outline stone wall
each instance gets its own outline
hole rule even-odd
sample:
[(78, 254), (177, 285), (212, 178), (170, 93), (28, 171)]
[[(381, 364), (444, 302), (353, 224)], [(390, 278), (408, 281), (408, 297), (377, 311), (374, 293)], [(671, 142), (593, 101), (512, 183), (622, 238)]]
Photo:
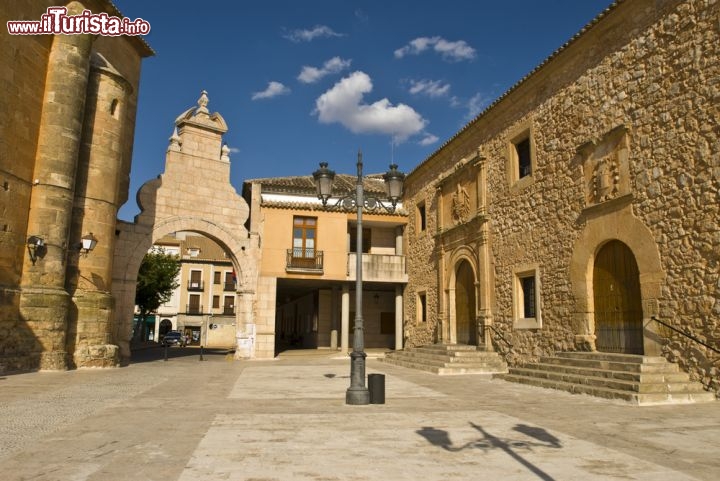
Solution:
[[(715, 346), (720, 345), (720, 224), (720, 141), (718, 134), (720, 88), (713, 79), (720, 78), (720, 41), (718, 37), (720, 5), (717, 1), (637, 1), (620, 3), (500, 99), (408, 176), (405, 203), (408, 209), (422, 201), (427, 205), (428, 230), (418, 234), (416, 217), (411, 216), (408, 237), (408, 269), (410, 281), (405, 302), (407, 345), (426, 344), (430, 339), (424, 326), (415, 326), (415, 293), (422, 289), (438, 292), (437, 246), (432, 236), (435, 231), (437, 178), (479, 148), (488, 161), (488, 207), (492, 266), (485, 266), (494, 278), (490, 300), (495, 327), (513, 344), (512, 350), (495, 335), (495, 348), (503, 352), (511, 363), (524, 362), (557, 351), (593, 348), (592, 264), (595, 253), (607, 240), (620, 239), (632, 249), (640, 269), (646, 354), (662, 352), (714, 390), (720, 388), (718, 372), (711, 360), (715, 354), (650, 320), (653, 315)], [(540, 285), (541, 329), (513, 329), (513, 276), (524, 266), (537, 266)], [(532, 138), (533, 174), (516, 182), (513, 177), (512, 139), (526, 130)], [(437, 297), (428, 295), (431, 324), (444, 309)], [(610, 166), (608, 190), (601, 192), (601, 167), (606, 160)]]
[[(5, 33), (0, 39), (0, 61), (4, 67), (0, 79), (0, 106), (3, 114), (0, 123), (0, 372), (117, 365), (116, 347), (110, 344), (109, 324), (114, 303), (109, 295), (115, 216), (116, 209), (128, 194), (119, 191), (128, 179), (141, 59), (153, 53), (141, 39), (125, 37), (99, 39), (88, 35), (68, 35), (12, 36)], [(48, 7), (59, 4), (49, 0), (40, 0), (26, 5), (19, 2), (3, 2), (0, 6), (0, 19), (7, 20), (39, 20)], [(65, 1), (69, 14), (77, 14), (87, 8), (96, 13), (120, 14), (110, 2), (104, 0)], [(93, 232), (100, 238), (96, 257), (79, 257), (80, 236)], [(29, 236), (40, 236), (44, 241), (35, 260), (30, 259), (26, 243)], [(107, 115), (112, 99), (117, 99), (114, 115)]]

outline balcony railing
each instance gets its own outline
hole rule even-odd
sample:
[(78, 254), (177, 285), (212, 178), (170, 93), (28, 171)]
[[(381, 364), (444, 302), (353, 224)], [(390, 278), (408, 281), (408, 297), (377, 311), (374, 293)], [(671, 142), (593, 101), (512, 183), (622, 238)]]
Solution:
[(188, 291), (203, 291), (204, 289), (204, 282), (202, 281), (194, 281), (190, 280), (192, 281), (188, 281), (187, 288)]
[(201, 315), (203, 312), (203, 306), (201, 305), (188, 304), (187, 306), (186, 304), (186, 314), (189, 315)]
[(233, 282), (227, 282), (225, 283), (224, 284), (224, 291), (235, 291), (236, 289), (236, 284)]
[(287, 249), (287, 256), (286, 271), (290, 272), (294, 271), (303, 272), (323, 273), (323, 251), (319, 251), (314, 249), (292, 248), (294, 249)]
[[(363, 253), (362, 260), (363, 280), (367, 281), (388, 282), (408, 282), (408, 277), (406, 272), (405, 259), (405, 255), (373, 254)], [(356, 280), (356, 265), (357, 253), (348, 253), (347, 280)]]
[(235, 308), (233, 307), (224, 307), (223, 310), (223, 315), (234, 315), (235, 313)]

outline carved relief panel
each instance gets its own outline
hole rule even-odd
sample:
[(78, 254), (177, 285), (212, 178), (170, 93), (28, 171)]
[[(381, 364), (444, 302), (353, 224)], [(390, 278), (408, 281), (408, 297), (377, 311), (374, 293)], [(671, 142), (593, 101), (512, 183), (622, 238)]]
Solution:
[(582, 158), (585, 199), (586, 207), (603, 203), (630, 193), (630, 184), (628, 160), (629, 156), (629, 136), (626, 127), (620, 126), (607, 133), (598, 141), (591, 141), (577, 149)]

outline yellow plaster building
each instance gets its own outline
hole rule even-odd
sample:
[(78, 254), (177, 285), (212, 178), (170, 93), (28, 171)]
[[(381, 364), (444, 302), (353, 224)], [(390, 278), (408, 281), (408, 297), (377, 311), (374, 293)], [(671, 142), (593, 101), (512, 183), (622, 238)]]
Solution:
[[(337, 207), (324, 208), (318, 199), (312, 176), (284, 177), (248, 180), (244, 183), (243, 194), (250, 207), (250, 233), (258, 235), (261, 248), (257, 293), (258, 300), (254, 314), (256, 324), (274, 334), (276, 352), (291, 348), (333, 349), (348, 352), (352, 342), (355, 297), (356, 256), (361, 254), (364, 286), (363, 307), (365, 345), (370, 348), (402, 349), (403, 288), (407, 280), (403, 250), (403, 232), (408, 219), (401, 207), (393, 213), (363, 213), (363, 245), (356, 243), (356, 214), (346, 212)], [(335, 179), (335, 196), (355, 191), (356, 177), (339, 174)], [(364, 180), (365, 193), (384, 197), (384, 183), (381, 176), (367, 176)], [(334, 205), (336, 198), (327, 204)]]

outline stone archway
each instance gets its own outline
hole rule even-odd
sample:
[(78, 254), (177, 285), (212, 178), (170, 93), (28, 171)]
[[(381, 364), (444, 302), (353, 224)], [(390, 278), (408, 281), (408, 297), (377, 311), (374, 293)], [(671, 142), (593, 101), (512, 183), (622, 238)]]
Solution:
[(452, 344), (478, 344), (477, 320), (478, 306), (480, 300), (478, 296), (477, 267), (477, 254), (468, 246), (462, 246), (453, 251), (446, 265), (451, 266), (446, 278), (445, 289), (445, 303), (448, 313), (448, 325), (446, 331), (449, 335), (445, 337)]
[(593, 271), (597, 255), (605, 244), (611, 241), (619, 241), (626, 246), (632, 254), (637, 264), (642, 315), (643, 337), (643, 350), (645, 355), (660, 355), (660, 346), (657, 342), (656, 327), (650, 318), (658, 314), (660, 296), (665, 274), (662, 268), (658, 246), (655, 242), (651, 231), (638, 219), (632, 213), (630, 205), (624, 208), (589, 219), (574, 247), (570, 267), (570, 280), (575, 303), (573, 318), (576, 346), (579, 350), (596, 350), (596, 333), (595, 303), (593, 285)]
[[(113, 294), (116, 300), (114, 336), (121, 350), (121, 355), (125, 360), (130, 357), (129, 342), (137, 274), (143, 258), (155, 241), (168, 234), (181, 231), (194, 231), (212, 239), (228, 253), (237, 275), (236, 322), (238, 339), (247, 332), (255, 332), (251, 315), (257, 275), (258, 249), (256, 239), (250, 236), (245, 226), (249, 213), (249, 206), (230, 183), (230, 168), (229, 149), (222, 141), (222, 136), (228, 129), (220, 113), (209, 113), (207, 93), (203, 91), (197, 105), (183, 112), (175, 121), (175, 127), (167, 150), (165, 172), (142, 186), (137, 195), (141, 211), (134, 223), (118, 222), (113, 279)], [(258, 351), (260, 358), (266, 353)]]

